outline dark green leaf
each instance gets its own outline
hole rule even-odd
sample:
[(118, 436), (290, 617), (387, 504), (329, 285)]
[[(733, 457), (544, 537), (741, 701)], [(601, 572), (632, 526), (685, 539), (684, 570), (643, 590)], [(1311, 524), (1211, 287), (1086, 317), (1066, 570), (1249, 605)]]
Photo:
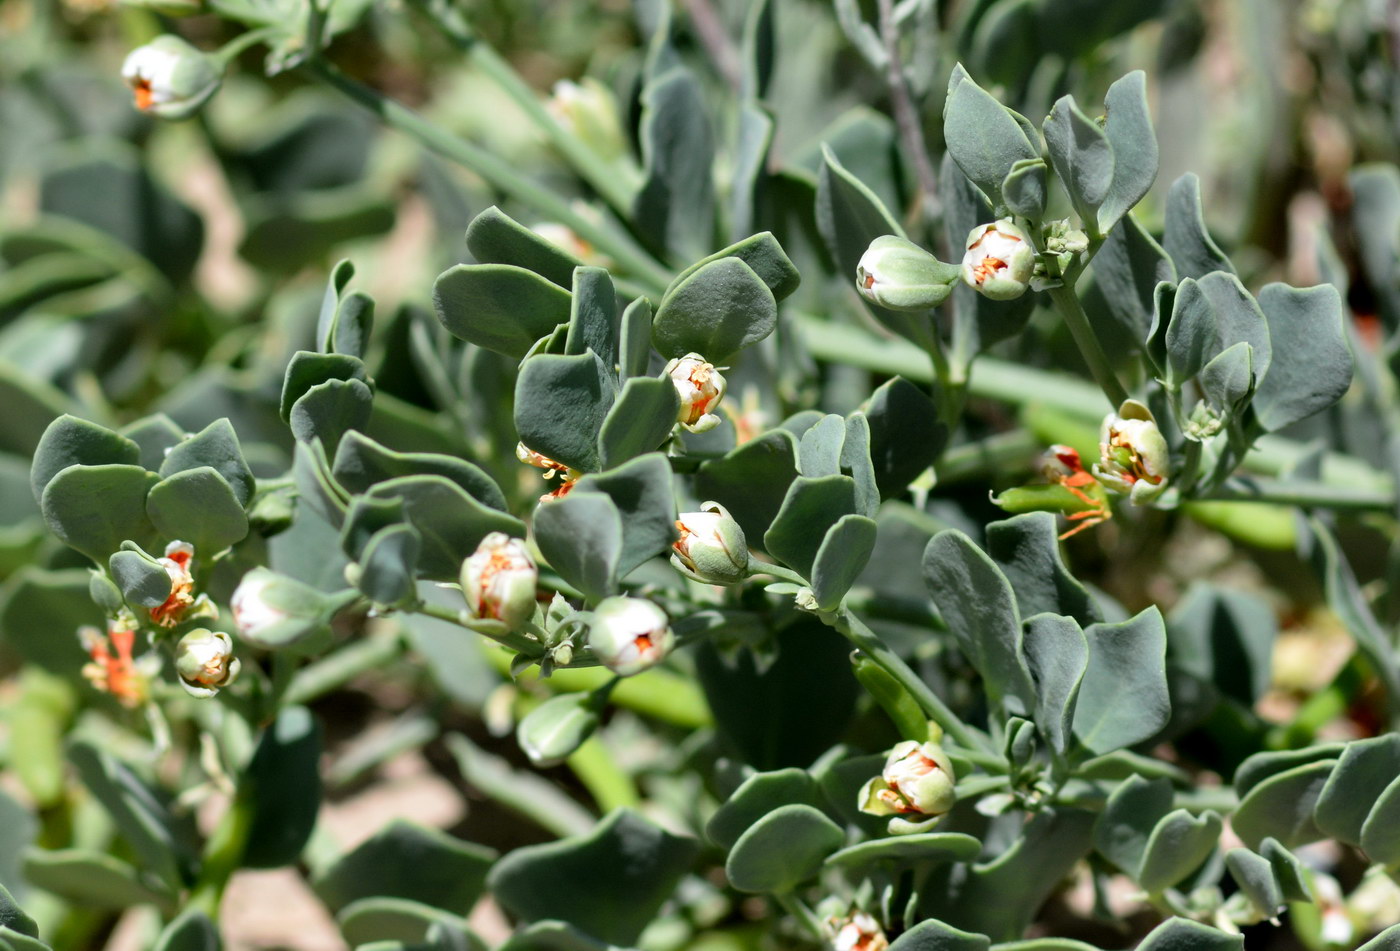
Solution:
[(1102, 311), (1125, 342), (1145, 349), (1153, 321), (1155, 288), (1162, 282), (1176, 282), (1176, 270), (1170, 258), (1154, 238), (1141, 226), (1133, 215), (1125, 215), (1108, 235), (1093, 260), (1092, 269), (1094, 284), (1085, 303), (1091, 317)]
[(620, 376), (623, 380), (647, 375), (649, 361), (652, 353), (651, 342), (652, 309), (647, 298), (637, 298), (624, 310), (621, 320), (619, 355)]
[(987, 951), (990, 945), (990, 939), (984, 935), (965, 932), (936, 920), (928, 920), (919, 923), (902, 934), (890, 946), (890, 951)]
[(1102, 754), (1146, 740), (1162, 729), (1170, 718), (1170, 708), (1165, 667), (1166, 631), (1160, 614), (1155, 605), (1124, 622), (1094, 624), (1085, 630), (1089, 645), (1089, 661), (1081, 686), (1074, 716), (1074, 733), (1091, 752)]
[(395, 819), (360, 846), (340, 857), (313, 881), (318, 896), (336, 913), (357, 900), (378, 896), (407, 899), (465, 916), (482, 892), (495, 852), (483, 846), (463, 841), (438, 830), (403, 819)]
[(572, 298), (569, 292), (532, 271), (510, 265), (484, 264), (480, 265), (458, 265), (442, 273), (434, 283), (434, 306), (439, 320), (455, 337), (518, 360), (524, 356), (538, 339), (552, 333), (557, 325), (568, 323)]
[(548, 919), (563, 920), (604, 941), (621, 945), (632, 945), (692, 865), (697, 849), (695, 840), (674, 836), (628, 810), (614, 810), (589, 834), (540, 845), (520, 847), (497, 862), (487, 879), (491, 891), (508, 911), (527, 922)]
[(760, 276), (740, 257), (720, 258), (702, 266), (676, 285), (662, 300), (652, 325), (652, 343), (664, 357), (675, 358), (696, 352), (709, 361), (718, 363), (740, 350), (767, 337), (776, 327), (777, 309), (773, 293)]
[(466, 244), (472, 255), (481, 264), (511, 265), (532, 271), (564, 289), (572, 287), (574, 269), (582, 264), (578, 259), (506, 215), (497, 207), (493, 205), (475, 217), (466, 229)]
[(157, 939), (153, 951), (220, 951), (222, 944), (218, 931), (214, 924), (204, 912), (191, 907), (172, 921), (164, 928)]
[(128, 538), (144, 546), (153, 545), (156, 532), (147, 515), (147, 494), (159, 480), (156, 475), (136, 465), (84, 465), (66, 469), (51, 479), (44, 490), (41, 505), (46, 523), (60, 540), (101, 564)]
[(752, 547), (758, 544), (776, 517), (796, 476), (797, 440), (786, 430), (772, 430), (737, 447), (722, 458), (703, 463), (695, 483), (698, 498), (718, 500), (736, 518)]
[(140, 447), (133, 441), (93, 422), (65, 414), (53, 420), (44, 431), (34, 452), (30, 478), (35, 501), (41, 500), (45, 488), (51, 480), (63, 470), (74, 465), (96, 466), (103, 465), (139, 465), (141, 458)]
[(602, 493), (610, 498), (621, 518), (622, 544), (617, 563), (618, 580), (624, 578), (634, 569), (646, 561), (666, 552), (676, 537), (675, 523), (676, 515), (671, 467), (665, 456), (659, 453), (651, 453), (604, 472), (583, 477), (565, 499), (581, 494)]
[(574, 491), (560, 499), (541, 504), (534, 517), (533, 527), (537, 544), (549, 564), (567, 581), (594, 601), (613, 593), (618, 579), (618, 564), (622, 554), (624, 526), (620, 514), (609, 496), (599, 493), (579, 493)]
[(1362, 945), (1357, 951), (1396, 951), (1400, 946), (1400, 923), (1387, 928), (1374, 938)]
[(870, 427), (871, 457), (879, 493), (884, 498), (897, 496), (940, 455), (948, 440), (948, 429), (939, 421), (936, 406), (922, 389), (902, 377), (895, 377), (877, 388), (866, 403), (865, 413)]
[(576, 355), (591, 350), (599, 356), (606, 367), (611, 368), (619, 363), (619, 317), (617, 309), (617, 293), (606, 269), (595, 267), (580, 267), (573, 274), (571, 311), (566, 340), (566, 354)]
[(947, 833), (934, 832), (894, 836), (866, 841), (842, 849), (827, 857), (826, 865), (859, 871), (884, 863), (896, 867), (925, 867), (935, 864), (973, 861), (981, 851), (981, 842), (972, 836), (960, 833)]
[(1145, 937), (1139, 945), (1137, 951), (1243, 951), (1244, 939), (1241, 934), (1230, 934), (1213, 927), (1180, 917), (1172, 917), (1157, 927)]
[(196, 552), (206, 557), (212, 557), (247, 536), (249, 527), (246, 513), (226, 480), (213, 468), (203, 467), (178, 472), (152, 486), (146, 500), (146, 509), (151, 521), (164, 537), (172, 539), (180, 538), (193, 544)]
[(172, 589), (171, 578), (165, 568), (149, 557), (134, 551), (118, 551), (111, 556), (108, 563), (112, 578), (117, 584), (125, 601), (133, 607), (153, 608), (163, 604), (168, 598)]
[(615, 385), (611, 373), (596, 354), (565, 356), (546, 354), (533, 357), (524, 363), (516, 382), (514, 418), (521, 441), (529, 448), (565, 465), (588, 472), (600, 469), (598, 445), (599, 433), (616, 396)]
[(1173, 611), (1168, 624), (1171, 655), (1175, 666), (1206, 682), (1215, 684), (1222, 692), (1251, 707), (1269, 686), (1274, 642), (1278, 631), (1278, 622), (1270, 605), (1248, 592), (1220, 589), (1201, 582), (1192, 585)]
[(1247, 758), (1236, 771), (1233, 782), (1237, 796), (1243, 798), (1266, 779), (1304, 765), (1324, 760), (1336, 760), (1344, 754), (1348, 745), (1340, 741), (1293, 750), (1261, 752)]
[(366, 384), (358, 380), (329, 380), (312, 387), (295, 401), (289, 414), (288, 422), (294, 436), (301, 443), (318, 437), (324, 446), (336, 447), (346, 431), (363, 430), (368, 423), (372, 409), (373, 393)]
[(626, 380), (601, 426), (598, 442), (602, 469), (611, 469), (633, 458), (656, 449), (663, 443), (676, 424), (679, 411), (679, 395), (672, 380), (639, 376)]
[(763, 537), (765, 549), (805, 577), (811, 578), (814, 562), (829, 530), (845, 516), (856, 514), (855, 480), (841, 474), (814, 478), (804, 476), (794, 479), (789, 487), (781, 508)]
[(16, 933), (37, 938), (38, 934), (38, 927), (36, 922), (20, 908), (10, 892), (4, 885), (0, 883), (0, 928), (4, 928)]
[(275, 868), (296, 863), (311, 835), (321, 803), (321, 786), (318, 760), (322, 751), (321, 730), (309, 710), (299, 706), (285, 707), (263, 732), (239, 790), (240, 797), (246, 797), (253, 817), (241, 863), (248, 868)]
[(708, 838), (725, 849), (731, 848), (744, 832), (764, 816), (786, 804), (803, 804), (820, 809), (823, 805), (820, 791), (809, 774), (804, 769), (790, 768), (766, 772), (757, 772), (748, 777), (710, 818), (704, 830)]
[(775, 894), (784, 894), (818, 873), (826, 857), (840, 848), (844, 840), (843, 830), (821, 812), (808, 805), (794, 803), (778, 807), (750, 826), (737, 840), (728, 855), (725, 871), (731, 885), (740, 891)]
[(343, 936), (350, 946), (356, 948), (384, 947), (380, 942), (390, 942), (395, 951), (455, 951), (465, 946), (428, 942), (429, 935), (437, 928), (450, 927), (457, 933), (464, 933), (465, 924), (460, 918), (421, 902), (391, 897), (371, 897), (361, 899), (345, 907), (336, 918)]
[(358, 380), (367, 384), (369, 380), (367, 369), (362, 361), (355, 357), (336, 353), (316, 353), (308, 351), (297, 351), (291, 358), (285, 373), (279, 408), (283, 420), (290, 420), (293, 405), (312, 387), (330, 380)]

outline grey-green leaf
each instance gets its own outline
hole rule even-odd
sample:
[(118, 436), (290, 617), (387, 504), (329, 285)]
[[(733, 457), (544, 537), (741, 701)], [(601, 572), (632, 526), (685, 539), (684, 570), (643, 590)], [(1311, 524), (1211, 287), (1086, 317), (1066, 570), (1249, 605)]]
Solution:
[(1258, 301), (1267, 322), (1274, 355), (1251, 403), (1264, 430), (1274, 432), (1307, 418), (1335, 404), (1347, 392), (1352, 379), (1353, 361), (1344, 330), (1342, 301), (1336, 288), (1330, 285), (1301, 289), (1274, 282), (1262, 288)]
[(1299, 766), (1271, 776), (1253, 787), (1243, 798), (1232, 818), (1232, 827), (1247, 846), (1256, 849), (1265, 837), (1273, 837), (1286, 847), (1292, 848), (1326, 837), (1313, 820), (1314, 808), (1337, 761), (1328, 759)]
[(1157, 894), (1183, 880), (1205, 861), (1217, 844), (1222, 828), (1222, 820), (1218, 814), (1208, 810), (1196, 817), (1184, 809), (1179, 809), (1160, 819), (1150, 835), (1137, 876), (1138, 883), (1150, 894)]
[(514, 420), (521, 440), (527, 447), (567, 466), (589, 472), (600, 469), (598, 440), (601, 429), (616, 396), (615, 385), (609, 370), (596, 354), (586, 353), (572, 356), (544, 354), (533, 357), (522, 366), (516, 382)]
[(541, 552), (552, 567), (567, 581), (595, 601), (614, 592), (623, 545), (623, 524), (617, 508), (605, 494), (572, 492), (562, 498), (542, 505), (536, 512), (533, 523), (535, 538)]
[(511, 265), (532, 271), (564, 289), (571, 288), (574, 268), (583, 264), (578, 259), (503, 213), (499, 208), (493, 205), (476, 216), (466, 228), (466, 244), (473, 257), (481, 264)]
[(679, 409), (679, 396), (672, 380), (639, 376), (626, 380), (601, 426), (598, 443), (602, 468), (611, 469), (635, 457), (657, 449), (676, 426)]
[(1012, 112), (974, 82), (959, 64), (953, 69), (944, 108), (944, 133), (948, 152), (969, 179), (980, 188), (994, 206), (1002, 204), (1001, 185), (1016, 162), (1040, 157), (1038, 147), (1029, 140), (1024, 129)]
[(568, 354), (581, 354), (591, 350), (601, 358), (605, 366), (611, 368), (618, 364), (619, 330), (619, 316), (617, 308), (617, 293), (607, 269), (598, 267), (578, 267), (573, 274), (571, 311), (564, 351)]
[(197, 553), (205, 557), (211, 557), (246, 537), (249, 529), (247, 517), (234, 492), (222, 475), (210, 466), (182, 471), (162, 480), (151, 488), (146, 501), (147, 514), (158, 531), (166, 538), (186, 540), (193, 544)]
[(206, 466), (213, 468), (225, 479), (240, 504), (246, 507), (252, 499), (255, 488), (254, 476), (244, 457), (236, 432), (228, 418), (221, 418), (211, 423), (203, 430), (178, 444), (169, 451), (159, 469), (160, 475), (164, 478), (179, 472)]
[(865, 568), (875, 547), (877, 532), (876, 522), (870, 518), (856, 513), (843, 517), (827, 530), (813, 561), (810, 576), (812, 590), (818, 606), (825, 610), (834, 610)]
[(169, 923), (161, 932), (152, 951), (220, 951), (222, 944), (218, 931), (214, 924), (204, 912), (195, 908), (190, 908)]
[(804, 476), (794, 479), (789, 487), (781, 508), (763, 536), (765, 548), (790, 567), (810, 579), (817, 554), (830, 528), (846, 515), (856, 514), (855, 481), (841, 474), (813, 478)]
[(1106, 235), (1147, 193), (1154, 181), (1158, 170), (1159, 158), (1157, 139), (1152, 124), (1146, 96), (1145, 75), (1141, 70), (1134, 70), (1113, 83), (1106, 93), (1104, 133), (1112, 147), (1115, 160), (1112, 181), (1107, 194), (1098, 211), (1098, 230)]
[(1170, 707), (1165, 666), (1166, 632), (1160, 612), (1153, 605), (1127, 621), (1114, 624), (1101, 623), (1090, 626), (1085, 632), (1089, 645), (1089, 662), (1080, 689), (1074, 717), (1074, 733), (1091, 753), (1102, 754), (1146, 740), (1162, 729), (1170, 718)]
[(1400, 735), (1391, 733), (1381, 736), (1348, 743), (1319, 797), (1313, 814), (1317, 825), (1326, 835), (1355, 846), (1361, 845), (1363, 825), (1376, 802), (1400, 773)]
[(458, 265), (442, 273), (434, 283), (433, 296), (437, 318), (453, 335), (474, 344), (518, 360), (524, 356), (538, 339), (552, 333), (556, 326), (569, 322), (571, 293), (531, 270), (510, 265), (484, 264), (479, 265)]
[(161, 605), (168, 599), (172, 589), (171, 579), (164, 567), (139, 552), (123, 550), (113, 554), (108, 563), (112, 577), (120, 589), (124, 600), (130, 605), (151, 608)]
[(153, 903), (168, 908), (172, 907), (174, 896), (154, 880), (146, 881), (140, 870), (128, 863), (102, 852), (75, 848), (58, 850), (32, 849), (24, 857), (24, 877), (30, 885), (47, 890), (71, 902), (103, 908), (120, 909), (139, 904)]
[(667, 252), (688, 261), (700, 257), (712, 248), (715, 208), (711, 167), (714, 155), (713, 135), (700, 83), (690, 71), (680, 66), (669, 69), (647, 83), (642, 92), (642, 119), (639, 134), (646, 180), (633, 200), (633, 219), (642, 233)]
[(676, 285), (662, 300), (652, 324), (652, 343), (664, 357), (673, 358), (696, 352), (711, 362), (718, 363), (740, 350), (767, 337), (775, 329), (777, 318), (776, 299), (765, 281), (741, 257), (721, 257), (702, 266)]
[(1093, 836), (1095, 848), (1127, 874), (1135, 876), (1141, 867), (1153, 829), (1171, 810), (1173, 795), (1170, 781), (1164, 778), (1148, 780), (1134, 774), (1119, 785), (1110, 796), (1095, 824)]
[(574, 753), (593, 735), (599, 724), (599, 711), (592, 697), (584, 693), (563, 693), (550, 698), (524, 716), (518, 724), (516, 733), (518, 745), (536, 767), (557, 766)]
[(674, 491), (671, 465), (662, 453), (649, 453), (608, 471), (583, 477), (565, 499), (595, 493), (605, 494), (610, 498), (621, 518), (622, 545), (616, 566), (619, 580), (646, 561), (666, 552), (676, 537)]
[(1222, 271), (1233, 274), (1235, 270), (1229, 259), (1210, 236), (1204, 221), (1199, 178), (1193, 173), (1186, 173), (1173, 183), (1168, 193), (1163, 244), (1174, 263), (1179, 277), (1199, 279), (1214, 271)]
[(319, 760), (322, 750), (321, 731), (310, 711), (302, 706), (289, 706), (280, 711), (274, 721), (266, 727), (259, 741), (239, 791), (246, 798), (253, 815), (241, 861), (248, 868), (275, 868), (295, 863), (311, 835), (321, 803)]
[(358, 900), (377, 896), (408, 899), (460, 915), (467, 914), (484, 889), (486, 876), (496, 854), (491, 849), (455, 838), (439, 830), (404, 819), (395, 819), (366, 841), (339, 858), (312, 882), (317, 894), (335, 913)]
[(1397, 776), (1378, 797), (1362, 828), (1361, 837), (1361, 847), (1373, 862), (1392, 867), (1400, 865), (1400, 776)]
[(1225, 863), (1231, 875), (1261, 915), (1274, 918), (1283, 909), (1285, 900), (1274, 872), (1272, 863), (1260, 855), (1245, 848), (1234, 848), (1225, 855)]
[(751, 268), (769, 288), (776, 300), (780, 301), (796, 290), (801, 281), (800, 274), (774, 235), (768, 230), (745, 238), (691, 265), (679, 273), (667, 289), (667, 295), (697, 271), (714, 261), (729, 257), (738, 258)]
[(1025, 621), (1024, 649), (1028, 667), (1035, 683), (1036, 695), (1034, 719), (1045, 739), (1056, 752), (1064, 755), (1072, 740), (1072, 726), (1076, 701), (1088, 660), (1088, 643), (1083, 631), (1074, 618), (1050, 614), (1038, 614)]
[(1173, 386), (1179, 387), (1202, 371), (1209, 362), (1228, 348), (1243, 341), (1253, 348), (1252, 366), (1255, 379), (1266, 379), (1271, 362), (1272, 348), (1268, 326), (1260, 306), (1232, 273), (1211, 272), (1198, 280), (1187, 278), (1178, 287), (1166, 336), (1168, 378)]
[(1088, 591), (1065, 567), (1060, 551), (1056, 521), (1050, 513), (1026, 513), (990, 524), (986, 528), (987, 552), (997, 564), (1013, 589), (1020, 616), (1025, 617), (1047, 612), (1074, 618), (1082, 626), (1103, 620), (1102, 612)]
[(41, 501), (45, 487), (59, 472), (73, 465), (97, 466), (102, 465), (139, 465), (141, 457), (140, 447), (133, 441), (91, 421), (65, 414), (53, 420), (44, 431), (34, 452), (31, 470), (31, 487), (36, 501)]
[(52, 532), (63, 542), (102, 564), (119, 548), (122, 541), (130, 539), (145, 547), (154, 543), (155, 531), (146, 512), (147, 494), (159, 478), (138, 465), (114, 465), (71, 466), (52, 478), (44, 488), (41, 506), (45, 520)]
[(987, 951), (991, 939), (984, 935), (962, 931), (940, 921), (931, 919), (919, 923), (902, 934), (890, 946), (890, 951)]
[(1243, 951), (1244, 939), (1240, 934), (1230, 934), (1215, 928), (1182, 917), (1172, 917), (1149, 933), (1138, 946), (1137, 951)]
[(749, 776), (711, 816), (705, 828), (706, 837), (726, 849), (730, 849), (743, 833), (763, 816), (784, 805), (798, 803), (821, 808), (822, 800), (818, 786), (806, 771), (798, 768), (788, 768), (767, 772), (757, 772)]
[(819, 811), (808, 805), (795, 803), (780, 806), (749, 827), (739, 838), (730, 851), (725, 868), (730, 884), (740, 891), (773, 894), (784, 894), (819, 872), (824, 860), (842, 845), (845, 839), (841, 828)]
[(1080, 218), (1091, 231), (1098, 231), (1098, 209), (1107, 196), (1114, 177), (1114, 152), (1103, 129), (1079, 109), (1072, 96), (1065, 96), (1057, 101), (1042, 126), (1050, 159)]

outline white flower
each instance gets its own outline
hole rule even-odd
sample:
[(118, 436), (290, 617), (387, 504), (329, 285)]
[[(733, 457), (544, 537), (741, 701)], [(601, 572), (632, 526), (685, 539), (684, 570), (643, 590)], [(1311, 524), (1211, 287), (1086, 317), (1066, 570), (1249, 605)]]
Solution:
[(464, 560), (461, 571), (462, 590), (473, 615), (479, 618), (500, 620), (512, 629), (519, 629), (534, 613), (538, 570), (529, 555), (523, 542), (500, 532), (493, 532), (485, 536), (474, 553)]
[(665, 612), (652, 602), (637, 598), (614, 596), (605, 599), (595, 608), (588, 641), (598, 658), (612, 671), (622, 676), (630, 676), (658, 664), (674, 646), (674, 638)]
[(856, 912), (846, 919), (834, 919), (829, 923), (835, 932), (832, 942), (835, 951), (882, 951), (889, 946), (888, 940), (878, 923), (871, 915), (863, 912)]
[(950, 294), (960, 272), (959, 268), (940, 261), (932, 254), (907, 239), (893, 235), (886, 235), (873, 240), (857, 265), (857, 288), (862, 297), (884, 308), (902, 311), (922, 312), (942, 304)]
[(713, 429), (722, 422), (721, 417), (713, 412), (723, 397), (727, 385), (723, 376), (698, 353), (690, 353), (683, 357), (670, 360), (664, 371), (676, 387), (680, 402), (677, 420), (682, 426), (692, 433), (702, 433)]
[(222, 70), (215, 59), (203, 53), (177, 36), (165, 34), (129, 53), (122, 66), (121, 76), (133, 90), (135, 104), (138, 109), (169, 119), (182, 119), (193, 115), (217, 90), (221, 82)]
[(954, 788), (955, 776), (951, 761), (938, 742), (931, 741), (922, 744), (912, 741), (903, 741), (891, 749), (881, 774), (868, 781), (858, 795), (858, 806), (861, 811), (871, 815), (890, 816), (889, 831), (896, 834), (924, 831), (953, 807), (957, 798)]
[(749, 553), (743, 531), (726, 509), (717, 502), (706, 501), (698, 512), (682, 513), (675, 523), (681, 537), (673, 544), (672, 564), (699, 581), (711, 584), (736, 584), (748, 578)]
[(1027, 289), (1034, 270), (1035, 254), (1024, 232), (1009, 219), (1002, 219), (993, 223), (978, 226), (969, 233), (962, 265), (962, 277), (965, 283), (984, 296), (998, 301), (1019, 298)]
[(227, 633), (200, 628), (187, 633), (179, 642), (176, 649), (176, 668), (183, 687), (193, 696), (207, 699), (235, 679), (240, 669), (240, 662), (234, 655), (232, 640)]
[(1127, 399), (1116, 413), (1110, 413), (1103, 420), (1100, 432), (1100, 460), (1092, 469), (1094, 477), (1109, 489), (1129, 496), (1135, 504), (1149, 502), (1165, 492), (1168, 481), (1169, 455), (1168, 446), (1150, 410), (1140, 402)]
[(290, 613), (269, 603), (265, 596), (266, 590), (278, 581), (278, 576), (270, 571), (256, 569), (246, 574), (232, 595), (230, 603), (235, 624), (244, 634), (254, 637), (274, 626), (292, 618)]

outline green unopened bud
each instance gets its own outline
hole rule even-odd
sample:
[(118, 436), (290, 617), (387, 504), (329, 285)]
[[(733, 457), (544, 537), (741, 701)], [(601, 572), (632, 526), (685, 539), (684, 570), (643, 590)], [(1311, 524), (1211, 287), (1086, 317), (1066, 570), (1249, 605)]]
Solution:
[(548, 103), (549, 110), (562, 125), (601, 158), (610, 161), (625, 157), (628, 152), (626, 136), (623, 131), (616, 99), (608, 88), (593, 78), (586, 77), (577, 83), (563, 79), (555, 84), (552, 97)]
[(993, 223), (981, 225), (971, 231), (968, 236), (961, 271), (964, 282), (984, 296), (996, 300), (1008, 300), (1018, 298), (1028, 289), (1035, 265), (1035, 253), (1024, 232), (1009, 219), (1002, 219)]
[(178, 36), (165, 34), (129, 53), (122, 66), (122, 77), (132, 89), (136, 108), (166, 119), (184, 119), (193, 116), (218, 89), (221, 83), (223, 68), (219, 60), (200, 51)]
[(240, 669), (240, 662), (234, 655), (233, 643), (228, 633), (198, 628), (184, 635), (176, 646), (176, 668), (182, 685), (187, 692), (198, 698), (210, 698), (235, 679)]
[(721, 373), (698, 353), (691, 353), (679, 358), (675, 358), (668, 362), (664, 371), (676, 388), (680, 403), (677, 420), (684, 428), (693, 433), (704, 433), (720, 425), (722, 419), (717, 413), (713, 412), (723, 398), (727, 385)]
[(935, 256), (907, 239), (892, 234), (874, 239), (859, 261), (857, 268), (857, 289), (865, 299), (887, 309), (901, 311), (922, 311), (941, 305), (951, 293), (953, 284), (958, 278), (959, 268), (941, 261)]
[(303, 652), (314, 652), (330, 637), (330, 619), (341, 607), (358, 597), (356, 592), (345, 592), (338, 596), (327, 595), (307, 585), (264, 568), (256, 568), (245, 575), (229, 600), (234, 622), (245, 640), (259, 647), (270, 649), (294, 647)]
[(532, 618), (535, 609), (538, 569), (530, 557), (523, 542), (500, 532), (492, 532), (485, 536), (474, 553), (464, 560), (461, 571), (461, 586), (469, 608), (476, 618), (502, 620), (511, 630), (518, 630)]
[(737, 522), (723, 506), (716, 502), (708, 501), (702, 504), (699, 512), (681, 513), (675, 524), (681, 536), (673, 545), (672, 564), (693, 579), (704, 583), (725, 585), (740, 583), (748, 577), (749, 553), (744, 534)]
[(533, 764), (542, 767), (557, 765), (575, 752), (593, 733), (599, 724), (599, 705), (590, 693), (569, 693), (553, 697), (529, 713), (521, 720), (517, 729), (517, 742)]
[(1110, 490), (1127, 495), (1136, 505), (1152, 501), (1164, 492), (1168, 483), (1169, 455), (1168, 446), (1150, 410), (1137, 400), (1126, 400), (1116, 413), (1110, 413), (1104, 418), (1100, 432), (1100, 461), (1093, 466), (1092, 473), (1097, 480)]
[(643, 599), (620, 596), (605, 598), (595, 609), (589, 635), (589, 643), (599, 660), (612, 671), (622, 676), (632, 676), (661, 662), (674, 645), (674, 638), (665, 612), (652, 602)]
[(892, 817), (888, 831), (899, 834), (926, 830), (933, 825), (935, 820), (950, 810), (957, 799), (954, 789), (955, 777), (951, 761), (936, 740), (923, 743), (906, 741), (898, 744), (889, 752), (882, 774), (873, 778), (861, 789), (858, 802), (860, 810), (868, 814)]

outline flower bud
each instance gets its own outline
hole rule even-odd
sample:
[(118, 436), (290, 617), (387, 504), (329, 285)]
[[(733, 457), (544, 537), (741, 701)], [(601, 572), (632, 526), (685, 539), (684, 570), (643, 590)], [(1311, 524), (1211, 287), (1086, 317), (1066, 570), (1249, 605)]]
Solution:
[(1009, 219), (1002, 219), (993, 223), (978, 226), (969, 233), (961, 269), (963, 281), (984, 296), (996, 300), (1008, 300), (1020, 297), (1027, 289), (1034, 271), (1035, 254), (1024, 232)]
[(895, 311), (922, 311), (941, 305), (951, 293), (953, 285), (960, 273), (958, 268), (940, 261), (933, 255), (907, 239), (893, 235), (885, 235), (874, 240), (859, 261), (857, 268), (857, 289), (862, 296), (873, 304)]
[(485, 536), (474, 553), (464, 560), (461, 571), (461, 586), (472, 614), (477, 618), (500, 620), (513, 630), (518, 630), (532, 617), (535, 609), (538, 570), (529, 555), (523, 542), (500, 532), (492, 532)]
[(194, 581), (191, 570), (194, 549), (191, 544), (177, 540), (167, 544), (164, 557), (157, 559), (157, 563), (166, 570), (171, 582), (171, 591), (165, 602), (151, 609), (150, 614), (153, 622), (165, 628), (175, 627), (184, 620), (187, 612), (196, 600), (193, 594)]
[(876, 920), (869, 914), (862, 912), (855, 912), (848, 917), (829, 921), (828, 925), (832, 933), (832, 945), (835, 951), (882, 951), (889, 947), (889, 941)]
[(245, 641), (266, 649), (296, 646), (303, 651), (311, 651), (328, 638), (330, 621), (335, 612), (358, 596), (356, 592), (345, 592), (339, 595), (327, 595), (307, 585), (264, 568), (256, 568), (245, 575), (230, 599), (234, 622)]
[(600, 661), (615, 673), (624, 676), (631, 676), (659, 663), (673, 647), (674, 639), (666, 614), (655, 604), (647, 600), (622, 596), (605, 598), (595, 609), (588, 641)]
[(589, 693), (567, 693), (552, 697), (526, 715), (520, 722), (517, 729), (517, 741), (534, 766), (545, 767), (561, 764), (591, 737), (599, 725), (599, 705)]
[(210, 698), (234, 680), (240, 669), (240, 661), (234, 656), (232, 640), (227, 633), (198, 628), (183, 636), (176, 646), (176, 669), (183, 687), (194, 697)]
[(1126, 400), (1116, 413), (1110, 413), (1104, 418), (1100, 432), (1100, 461), (1093, 466), (1092, 473), (1098, 481), (1111, 490), (1128, 495), (1135, 504), (1146, 503), (1158, 497), (1166, 489), (1168, 481), (1169, 454), (1166, 441), (1160, 431), (1150, 410), (1137, 400)]
[(722, 422), (721, 417), (712, 411), (722, 399), (727, 385), (723, 376), (698, 353), (691, 353), (681, 358), (675, 358), (668, 362), (664, 371), (676, 387), (681, 402), (677, 420), (684, 428), (693, 433), (703, 433), (715, 428)]
[(931, 825), (933, 820), (949, 811), (956, 801), (955, 778), (951, 761), (935, 739), (922, 744), (912, 741), (900, 742), (890, 751), (881, 775), (872, 779), (862, 788), (859, 799), (859, 810), (868, 814), (893, 817), (889, 830), (894, 833), (920, 831)]
[(219, 88), (222, 78), (222, 67), (217, 59), (200, 51), (178, 36), (165, 34), (129, 53), (122, 66), (122, 77), (133, 90), (136, 108), (166, 119), (184, 119), (193, 116)]
[(611, 91), (596, 79), (585, 77), (580, 83), (564, 80), (556, 83), (547, 107), (556, 120), (601, 158), (610, 161), (625, 157), (628, 153), (627, 140), (622, 127), (617, 102)]
[(700, 511), (681, 514), (675, 524), (681, 536), (673, 545), (672, 564), (697, 581), (710, 584), (736, 584), (748, 578), (749, 554), (743, 530), (723, 506), (716, 502), (703, 502)]

